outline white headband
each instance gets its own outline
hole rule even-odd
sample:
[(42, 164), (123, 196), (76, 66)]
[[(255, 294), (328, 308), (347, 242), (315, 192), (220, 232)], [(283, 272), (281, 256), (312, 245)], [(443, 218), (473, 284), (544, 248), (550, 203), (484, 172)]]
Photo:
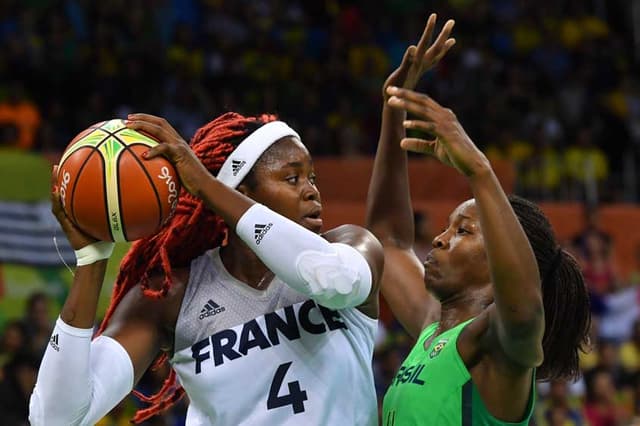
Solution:
[(239, 185), (263, 153), (273, 144), (284, 137), (291, 136), (301, 139), (299, 135), (285, 123), (281, 121), (272, 121), (260, 127), (241, 142), (225, 161), (216, 178), (231, 188), (235, 188)]

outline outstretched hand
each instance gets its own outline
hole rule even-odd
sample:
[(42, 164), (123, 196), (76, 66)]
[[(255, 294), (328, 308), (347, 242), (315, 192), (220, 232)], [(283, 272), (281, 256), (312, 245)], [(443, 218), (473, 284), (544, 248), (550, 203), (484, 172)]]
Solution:
[(184, 188), (191, 194), (198, 196), (202, 182), (206, 182), (205, 176), (210, 177), (211, 175), (200, 161), (187, 143), (169, 123), (163, 118), (147, 114), (138, 113), (140, 114), (130, 114), (126, 123), (127, 127), (145, 133), (158, 141), (159, 144), (144, 153), (143, 157), (148, 160), (159, 156), (163, 156), (169, 160), (175, 167)]
[(387, 101), (388, 95), (386, 89), (390, 86), (395, 86), (410, 89), (414, 89), (421, 77), (441, 60), (455, 43), (455, 38), (449, 37), (456, 22), (450, 19), (445, 24), (435, 41), (430, 46), (429, 44), (435, 29), (437, 15), (433, 12), (429, 17), (423, 33), (417, 45), (412, 45), (408, 47), (398, 68), (392, 72), (383, 85), (383, 98)]
[(389, 97), (388, 103), (391, 107), (404, 110), (414, 115), (419, 119), (405, 120), (403, 124), (406, 129), (415, 129), (426, 133), (435, 136), (435, 140), (430, 140), (418, 138), (403, 138), (400, 146), (405, 150), (433, 156), (444, 164), (454, 167), (464, 175), (470, 177), (491, 169), (488, 159), (475, 145), (469, 137), (455, 115), (452, 110), (443, 107), (427, 95), (410, 90), (392, 86), (387, 89)]

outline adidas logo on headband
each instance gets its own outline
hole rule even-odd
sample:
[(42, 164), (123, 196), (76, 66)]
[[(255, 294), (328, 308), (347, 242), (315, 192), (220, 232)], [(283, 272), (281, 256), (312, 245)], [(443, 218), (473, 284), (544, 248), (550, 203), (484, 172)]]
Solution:
[(246, 161), (242, 160), (232, 160), (232, 166), (231, 164), (232, 170), (232, 172), (233, 176), (237, 176), (237, 175), (242, 168), (246, 163)]

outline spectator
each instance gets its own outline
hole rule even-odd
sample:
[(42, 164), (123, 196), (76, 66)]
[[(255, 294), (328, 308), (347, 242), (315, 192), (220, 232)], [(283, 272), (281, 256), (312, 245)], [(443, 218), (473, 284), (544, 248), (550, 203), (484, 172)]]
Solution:
[(640, 315), (640, 306), (638, 303), (638, 289), (633, 287), (625, 287), (607, 295), (604, 298), (605, 309), (601, 317), (600, 332), (600, 337), (612, 340), (619, 343), (630, 338), (633, 330), (633, 325)]
[[(41, 123), (41, 119), (39, 110), (36, 104), (27, 99), (24, 89), (21, 83), (17, 82), (12, 82), (8, 95), (4, 100), (0, 102), (0, 130), (2, 130), (2, 143), (9, 143), (15, 147), (25, 150), (33, 149), (36, 135)], [(7, 132), (14, 137), (9, 138)]]
[(22, 327), (18, 321), (10, 321), (5, 327), (3, 333), (0, 338), (0, 380), (4, 377), (6, 364), (10, 362), (14, 357), (18, 353), (25, 347), (26, 341), (24, 332)]
[(612, 292), (617, 289), (620, 283), (618, 270), (613, 257), (613, 242), (611, 236), (600, 228), (600, 213), (596, 206), (591, 206), (585, 205), (584, 209), (585, 215), (585, 224), (583, 230), (573, 237), (572, 242), (583, 268), (583, 273), (591, 291), (598, 297), (601, 297)]
[[(7, 125), (3, 140), (19, 140), (18, 145), (33, 147), (43, 110), (46, 148), (56, 145), (60, 150), (70, 141), (48, 123), (63, 120), (75, 133), (95, 121), (78, 112), (78, 105), (86, 105), (88, 98), (101, 101), (102, 119), (127, 111), (172, 112), (179, 115), (187, 130), (202, 118), (237, 106), (228, 102), (227, 87), (242, 87), (234, 100), (249, 112), (262, 111), (266, 85), (274, 91), (268, 103), (291, 122), (305, 123), (312, 116), (315, 122), (331, 123), (344, 113), (345, 132), (332, 131), (331, 125), (321, 131), (319, 153), (359, 155), (373, 152), (375, 138), (369, 125), (358, 127), (353, 123), (368, 123), (382, 79), (398, 60), (408, 35), (417, 32), (428, 9), (455, 10), (459, 25), (460, 54), (446, 60), (429, 90), (446, 104), (460, 105), (461, 122), (474, 134), (484, 134), (479, 142), (494, 142), (502, 127), (494, 124), (507, 116), (508, 133), (538, 148), (537, 125), (552, 137), (555, 154), (540, 150), (546, 167), (542, 197), (555, 196), (556, 170), (554, 156), (561, 154), (556, 142), (565, 130), (594, 148), (570, 147), (567, 153), (576, 198), (584, 195), (584, 182), (590, 175), (602, 186), (610, 173), (620, 176), (620, 153), (629, 149), (637, 131), (637, 77), (629, 63), (628, 47), (633, 42), (632, 30), (616, 24), (615, 16), (630, 13), (628, 2), (606, 2), (606, 13), (579, 2), (544, 7), (544, 14), (523, 2), (450, 0), (427, 4), (418, 1), (394, 2), (392, 8), (349, 2), (298, 2), (285, 6), (269, 0), (247, 6), (232, 1), (160, 3), (146, 20), (147, 0), (131, 0), (129, 4), (67, 1), (62, 8), (43, 2), (6, 6), (1, 12), (0, 45), (5, 53), (0, 60), (0, 81), (12, 83), (3, 90), (12, 92), (16, 81), (23, 81), (34, 101), (20, 115), (20, 126)], [(172, 85), (182, 75), (198, 86), (197, 95), (212, 94), (215, 110), (192, 108), (193, 101), (170, 92)], [(604, 146), (603, 136), (630, 135), (605, 154), (595, 146)], [(52, 102), (62, 103), (62, 114), (50, 115)], [(600, 112), (616, 113), (620, 120), (606, 121)], [(304, 99), (321, 90), (324, 95), (312, 103)], [(596, 133), (579, 128), (585, 122), (593, 123)], [(335, 101), (344, 96), (356, 105)], [(583, 166), (591, 164), (588, 174)]]
[(536, 409), (536, 426), (581, 426), (585, 423), (579, 406), (579, 402), (570, 398), (568, 382), (561, 380), (551, 380), (548, 393), (539, 403)]
[(615, 387), (621, 387), (624, 383), (624, 373), (619, 362), (619, 349), (615, 342), (601, 338), (596, 349), (598, 353), (598, 362), (594, 369), (586, 372), (586, 376), (592, 372), (590, 371), (606, 371), (612, 379)]
[(587, 243), (591, 237), (598, 239), (601, 245), (608, 247), (612, 244), (612, 239), (610, 235), (601, 228), (601, 221), (600, 212), (597, 206), (585, 204), (583, 209), (584, 215), (584, 225), (582, 230), (572, 238), (572, 245), (578, 250), (578, 254), (583, 257), (588, 257), (589, 255)]
[(522, 161), (522, 168), (520, 172), (521, 182), (523, 193), (531, 196), (537, 199), (553, 199), (557, 198), (565, 171), (558, 151), (541, 125), (536, 131), (532, 151), (528, 157)]
[(26, 309), (26, 313), (21, 323), (26, 335), (27, 349), (37, 356), (41, 356), (44, 352), (51, 336), (53, 325), (49, 313), (49, 299), (47, 295), (40, 292), (36, 292), (31, 295), (27, 301)]
[(609, 176), (609, 163), (607, 158), (602, 150), (596, 146), (593, 140), (592, 129), (585, 127), (580, 129), (576, 138), (575, 144), (568, 147), (565, 153), (565, 160), (567, 175), (569, 179), (570, 193), (573, 198), (586, 200), (588, 202), (596, 202), (598, 194), (601, 193), (604, 185)]
[(620, 350), (620, 359), (622, 367), (626, 375), (631, 376), (635, 375), (640, 372), (640, 320), (636, 320), (633, 325), (631, 339), (622, 344)]
[(591, 426), (623, 426), (625, 422), (631, 418), (631, 414), (620, 400), (620, 396), (615, 386), (611, 373), (604, 368), (596, 368), (586, 376), (586, 389), (587, 393), (584, 410), (585, 417)]
[(619, 288), (620, 283), (617, 270), (611, 250), (611, 245), (606, 243), (600, 238), (593, 234), (587, 236), (585, 243), (585, 256), (582, 262), (584, 276), (591, 290), (601, 296), (611, 293)]
[(29, 423), (27, 421), (29, 397), (35, 385), (40, 359), (32, 353), (26, 352), (22, 352), (14, 355), (11, 361), (5, 366), (6, 376), (0, 382), (0, 416), (3, 426), (27, 426)]

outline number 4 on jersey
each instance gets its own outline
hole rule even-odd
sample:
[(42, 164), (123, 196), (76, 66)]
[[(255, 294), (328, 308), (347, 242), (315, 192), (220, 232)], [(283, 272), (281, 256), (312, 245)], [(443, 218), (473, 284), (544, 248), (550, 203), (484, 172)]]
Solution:
[(285, 395), (279, 396), (278, 394), (283, 383), (286, 374), (292, 363), (288, 362), (280, 365), (277, 369), (270, 387), (267, 403), (267, 409), (270, 410), (288, 405), (292, 405), (294, 414), (298, 414), (305, 411), (304, 402), (308, 399), (306, 391), (300, 389), (299, 381), (295, 381), (287, 383), (289, 393)]

